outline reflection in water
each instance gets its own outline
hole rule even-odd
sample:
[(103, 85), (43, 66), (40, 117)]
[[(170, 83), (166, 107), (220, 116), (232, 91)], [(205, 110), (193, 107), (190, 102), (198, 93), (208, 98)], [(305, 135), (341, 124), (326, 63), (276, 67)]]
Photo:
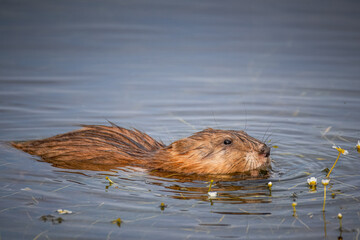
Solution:
[[(263, 192), (258, 191), (246, 192), (254, 189), (252, 188), (241, 187), (242, 191), (237, 191), (232, 188), (228, 189), (226, 188), (218, 188), (214, 189), (218, 194), (217, 198), (211, 200), (218, 202), (225, 202), (233, 204), (261, 203), (270, 203), (272, 199), (269, 199), (268, 191), (267, 191), (266, 187), (263, 188)], [(173, 185), (165, 188), (173, 190), (170, 196), (175, 199), (182, 199), (187, 200), (194, 199), (198, 200), (207, 201), (208, 199), (207, 190), (207, 186), (203, 187), (193, 188), (187, 188), (181, 187), (177, 185)]]
[(64, 220), (64, 219), (60, 217), (56, 217), (52, 215), (44, 215), (39, 218), (44, 222), (51, 222), (53, 224), (61, 224)]
[[(241, 175), (235, 176), (195, 175), (185, 175), (168, 173), (164, 172), (152, 171), (149, 175), (145, 175), (147, 184), (161, 187), (161, 192), (174, 199), (185, 200), (198, 200), (206, 202), (209, 201), (220, 203), (241, 204), (268, 203), (272, 203), (270, 192), (262, 177), (252, 177)], [(108, 179), (108, 184), (104, 187), (108, 190), (110, 187), (114, 187), (120, 190), (125, 188), (118, 185), (114, 174), (114, 178), (110, 179), (106, 176), (105, 178)], [(208, 195), (209, 187), (209, 179), (215, 180), (211, 190), (217, 192), (217, 196), (210, 199)], [(123, 171), (119, 171), (118, 181), (131, 181), (132, 177), (127, 178)], [(267, 175), (262, 176), (267, 178)]]
[(161, 205), (160, 203), (159, 207), (161, 210), (162, 211), (166, 210), (164, 209), (168, 207), (167, 206), (165, 203), (161, 202)]
[(225, 174), (221, 175), (221, 174), (214, 175), (206, 174), (202, 175), (194, 174), (184, 174), (162, 171), (154, 170), (149, 172), (148, 171), (149, 175), (156, 177), (165, 179), (165, 181), (170, 181), (174, 180), (178, 182), (185, 182), (204, 181), (208, 181), (212, 180), (215, 182), (236, 182), (238, 181), (251, 179), (254, 180), (260, 179), (264, 179), (269, 177), (271, 173), (271, 171), (262, 170), (258, 176), (253, 176), (249, 174)]
[(271, 215), (271, 213), (267, 212), (263, 213), (265, 212), (254, 213), (256, 212), (218, 212), (214, 211), (213, 213), (221, 214), (230, 215)]
[(112, 224), (115, 224), (119, 227), (121, 227), (122, 222), (121, 218), (118, 218), (114, 220), (113, 219)]
[(326, 224), (326, 215), (324, 210), (323, 212), (323, 216), (324, 230), (324, 237), (326, 240), (327, 236), (327, 231), (326, 228), (327, 230), (326, 226), (327, 222)]

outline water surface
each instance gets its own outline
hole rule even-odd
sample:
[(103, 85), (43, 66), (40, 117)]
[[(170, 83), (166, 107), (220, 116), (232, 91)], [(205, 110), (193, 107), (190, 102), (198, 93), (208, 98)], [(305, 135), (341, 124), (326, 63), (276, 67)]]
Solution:
[[(360, 120), (360, 5), (354, 1), (220, 1), (140, 1), (63, 1), (59, 2), (39, 1), (1, 1), (0, 6), (0, 192), (0, 239), (7, 239), (290, 239), (335, 239), (341, 235), (345, 239), (360, 239), (359, 215), (360, 155), (354, 147), (360, 138), (359, 124)], [(279, 147), (272, 149), (273, 171), (268, 179), (240, 179), (217, 182), (213, 189), (219, 193), (219, 197), (210, 201), (207, 196), (208, 177), (188, 177), (150, 173), (137, 168), (117, 169), (113, 172), (76, 171), (56, 168), (34, 157), (10, 147), (8, 141), (42, 138), (76, 129), (81, 124), (107, 124), (107, 119), (123, 127), (135, 127), (167, 144), (207, 127), (226, 129), (246, 130), (251, 135)], [(319, 182), (325, 176), (324, 169), (332, 167), (338, 152), (331, 148), (334, 143), (350, 151), (348, 155), (341, 157), (331, 176), (325, 213), (322, 212), (323, 188), (320, 183), (315, 193), (309, 190), (305, 179), (311, 176), (317, 177)], [(58, 215), (57, 209), (72, 210), (72, 215)], [(340, 211), (343, 215), (343, 227), (341, 232), (337, 216)], [(297, 201), (297, 217), (293, 216), (292, 201)], [(266, 185), (269, 180), (273, 182), (271, 195)], [(118, 218), (122, 220), (120, 227), (111, 222)], [(116, 184), (110, 185), (105, 176), (110, 177)], [(168, 206), (163, 209), (159, 207), (162, 202)]]

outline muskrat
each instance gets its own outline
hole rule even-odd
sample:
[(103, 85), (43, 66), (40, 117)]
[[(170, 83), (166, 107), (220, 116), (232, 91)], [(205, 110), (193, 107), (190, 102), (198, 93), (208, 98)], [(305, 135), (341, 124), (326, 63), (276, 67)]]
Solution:
[(209, 128), (174, 142), (167, 146), (139, 130), (123, 128), (111, 123), (111, 126), (95, 125), (83, 125), (81, 129), (44, 139), (21, 142), (12, 142), (13, 146), (30, 154), (39, 156), (44, 160), (57, 167), (71, 169), (100, 170), (108, 170), (123, 166), (138, 166), (149, 169), (188, 174), (227, 174), (251, 172), (251, 175), (267, 169), (270, 165), (270, 148), (265, 144), (242, 131), (228, 130), (218, 130)]

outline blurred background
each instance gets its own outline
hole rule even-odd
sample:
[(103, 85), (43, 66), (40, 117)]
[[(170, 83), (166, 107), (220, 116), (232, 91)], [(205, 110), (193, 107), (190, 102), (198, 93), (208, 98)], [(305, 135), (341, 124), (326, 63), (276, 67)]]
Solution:
[[(299, 2), (277, 1), (150, 1), (63, 1), (59, 2), (39, 1), (2, 1), (0, 13), (0, 80), (1, 140), (19, 140), (50, 135), (77, 124), (94, 123), (105, 123), (107, 119), (122, 125), (140, 127), (158, 134), (168, 131), (183, 132), (187, 127), (177, 120), (182, 118), (198, 129), (217, 125), (241, 128), (250, 127), (263, 131), (260, 125), (278, 127), (278, 117), (292, 116), (294, 112), (316, 124), (318, 115), (327, 114), (329, 124), (341, 126), (346, 121), (359, 120), (358, 105), (343, 97), (358, 99), (360, 86), (359, 75), (360, 41), (359, 4), (353, 1), (305, 1)], [(159, 127), (168, 129), (152, 129)]]

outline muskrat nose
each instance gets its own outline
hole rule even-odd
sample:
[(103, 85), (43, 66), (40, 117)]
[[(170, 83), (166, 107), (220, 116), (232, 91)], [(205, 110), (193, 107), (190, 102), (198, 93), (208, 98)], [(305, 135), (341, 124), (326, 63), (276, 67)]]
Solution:
[(262, 154), (266, 157), (269, 157), (270, 155), (270, 151), (271, 149), (267, 146), (264, 144), (260, 150), (260, 154)]

